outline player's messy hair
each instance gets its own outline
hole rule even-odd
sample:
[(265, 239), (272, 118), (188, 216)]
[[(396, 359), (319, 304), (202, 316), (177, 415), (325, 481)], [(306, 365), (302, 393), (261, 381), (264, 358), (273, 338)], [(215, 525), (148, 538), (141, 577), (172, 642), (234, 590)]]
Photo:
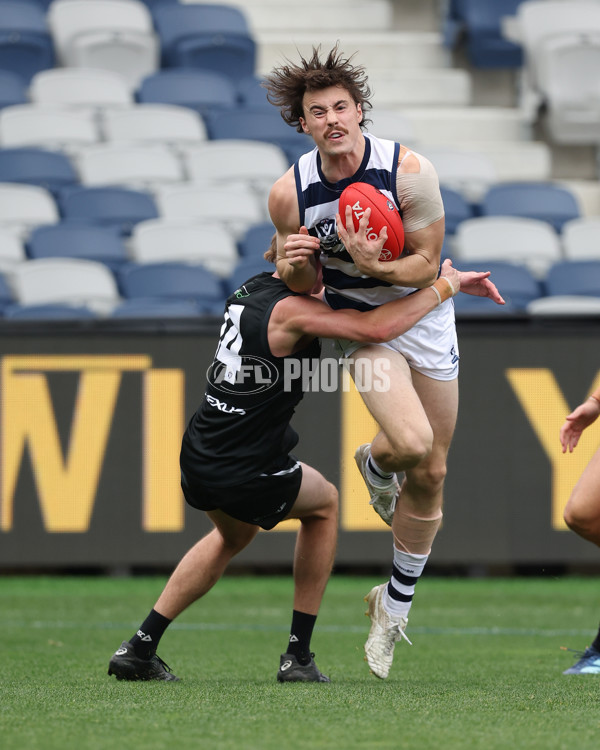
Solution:
[(333, 86), (340, 86), (347, 90), (355, 102), (361, 105), (363, 116), (360, 126), (364, 128), (369, 121), (364, 114), (373, 107), (370, 102), (371, 92), (364, 67), (352, 63), (353, 55), (346, 59), (339, 50), (338, 42), (322, 62), (320, 55), (320, 47), (313, 47), (312, 55), (308, 60), (300, 56), (300, 64), (295, 64), (290, 61), (274, 69), (270, 74), (265, 76), (262, 85), (266, 89), (269, 102), (280, 108), (281, 116), (287, 124), (295, 127), (298, 132), (303, 132), (299, 119), (304, 116), (302, 104), (304, 95), (307, 90), (319, 90)]

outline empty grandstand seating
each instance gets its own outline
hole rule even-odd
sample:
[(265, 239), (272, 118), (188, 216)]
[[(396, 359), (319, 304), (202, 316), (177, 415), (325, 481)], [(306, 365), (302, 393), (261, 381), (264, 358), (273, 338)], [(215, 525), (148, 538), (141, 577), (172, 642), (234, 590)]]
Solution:
[(6, 70), (0, 69), (0, 109), (9, 106), (27, 103), (27, 85), (22, 77), (16, 73)]
[(75, 109), (62, 106), (44, 106), (25, 104), (3, 108), (0, 112), (0, 144), (3, 147), (36, 146), (73, 152), (79, 147), (96, 143), (100, 140), (100, 134), (93, 110), (81, 108)]
[(445, 230), (447, 235), (453, 235), (461, 222), (474, 216), (473, 208), (461, 192), (441, 184), (440, 190), (444, 206), (445, 216)]
[(208, 223), (187, 219), (175, 220), (158, 219), (139, 223), (134, 228), (131, 240), (131, 259), (138, 263), (153, 263), (171, 261), (185, 262), (202, 265), (220, 277), (226, 277), (231, 273), (238, 260), (238, 254), (234, 237), (221, 225), (212, 225)]
[(445, 35), (447, 43), (454, 47), (462, 34), (466, 37), (466, 47), (470, 63), (476, 68), (520, 68), (523, 61), (523, 53), (520, 44), (505, 38), (502, 29), (502, 17), (514, 15), (523, 0), (494, 0), (489, 2), (478, 0), (450, 0), (447, 5), (447, 15), (445, 19)]
[(137, 100), (142, 103), (160, 103), (177, 105), (194, 109), (202, 115), (218, 111), (226, 111), (230, 113), (237, 107), (237, 93), (234, 83), (226, 76), (215, 71), (178, 68), (159, 71), (144, 78), (141, 82), (137, 92)]
[(160, 144), (141, 144), (102, 143), (83, 150), (79, 155), (78, 164), (82, 183), (89, 186), (100, 185), (119, 185), (131, 187), (135, 189), (151, 189), (163, 184), (178, 182), (184, 178), (182, 163), (168, 146)]
[(115, 307), (110, 314), (112, 318), (133, 320), (192, 318), (196, 318), (207, 313), (212, 314), (217, 305), (223, 306), (220, 302), (209, 305), (202, 305), (193, 300), (183, 299), (132, 298), (125, 300)]
[(8, 148), (0, 149), (0, 182), (26, 183), (43, 187), (53, 192), (64, 186), (79, 182), (79, 176), (70, 160), (65, 154), (44, 149), (22, 147), (24, 148)]
[(232, 293), (242, 284), (251, 277), (263, 272), (268, 272), (272, 274), (275, 270), (274, 265), (261, 258), (248, 257), (241, 259), (227, 281), (227, 286), (228, 294)]
[(154, 29), (151, 13), (144, 3), (132, 0), (54, 0), (48, 11), (48, 21), (59, 61), (63, 66), (86, 67), (95, 67), (120, 73), (132, 89), (136, 88), (142, 78), (158, 69), (160, 63), (159, 42)]
[(250, 226), (266, 220), (266, 209), (254, 191), (242, 186), (209, 186), (184, 183), (179, 185), (167, 186), (160, 190), (157, 196), (160, 214), (166, 219), (195, 219), (212, 223), (218, 222), (231, 231), (236, 241), (240, 239)]
[(481, 202), (481, 213), (490, 216), (519, 216), (537, 219), (549, 222), (559, 233), (566, 221), (580, 216), (580, 209), (575, 195), (566, 188), (550, 183), (524, 183), (504, 183), (491, 186)]
[(13, 321), (23, 321), (27, 322), (36, 321), (69, 321), (89, 319), (96, 319), (98, 316), (96, 312), (85, 305), (60, 303), (50, 304), (30, 305), (21, 305), (17, 304), (9, 305), (4, 311), (4, 317)]
[(385, 108), (431, 105), (438, 106), (469, 106), (472, 102), (472, 85), (471, 74), (465, 69), (447, 68), (430, 68), (416, 69), (369, 71), (369, 82), (372, 90), (374, 106)]
[(120, 300), (118, 289), (114, 275), (106, 265), (92, 260), (56, 258), (31, 259), (15, 266), (10, 270), (10, 281), (16, 301), (21, 305), (36, 305), (52, 303), (63, 303), (87, 306), (99, 314), (107, 314)]
[(548, 295), (569, 295), (600, 296), (600, 258), (595, 260), (584, 260), (578, 261), (572, 260), (556, 262), (549, 270), (545, 279), (546, 291)]
[(64, 222), (53, 225), (35, 228), (30, 235), (27, 244), (29, 257), (36, 259), (43, 258), (77, 258), (98, 261), (115, 270), (129, 260), (123, 240), (117, 228), (105, 227), (83, 224)]
[(108, 107), (103, 110), (101, 116), (102, 130), (107, 140), (118, 142), (160, 143), (178, 148), (187, 145), (201, 142), (206, 139), (206, 130), (203, 121), (197, 112), (185, 107), (168, 104), (147, 104), (135, 104), (128, 107)]
[(11, 305), (14, 304), (14, 299), (13, 294), (7, 279), (0, 269), (0, 315), (4, 314), (5, 310)]
[(506, 305), (498, 305), (491, 300), (461, 293), (454, 298), (457, 314), (472, 314), (501, 315), (525, 312), (527, 305), (542, 295), (541, 284), (528, 269), (525, 265), (508, 261), (496, 260), (477, 261), (471, 260), (455, 260), (454, 265), (458, 270), (467, 271), (491, 271), (491, 277), (505, 300)]
[(26, 260), (25, 246), (22, 238), (13, 230), (8, 227), (0, 226), (0, 272), (9, 268), (16, 263), (21, 262)]
[(600, 259), (600, 216), (591, 218), (583, 217), (568, 221), (562, 226), (561, 238), (564, 254), (566, 260), (596, 260)]
[(133, 103), (133, 96), (122, 76), (112, 71), (107, 70), (84, 68), (55, 68), (42, 71), (33, 77), (29, 91), (30, 100), (35, 104), (95, 107), (101, 107), (111, 105), (121, 106)]
[(54, 48), (47, 24), (45, 11), (42, 6), (17, 0), (1, 0), (0, 5), (0, 69), (14, 73), (27, 83), (39, 71), (53, 66), (55, 61)]
[(534, 317), (596, 317), (600, 316), (600, 297), (595, 296), (577, 295), (555, 295), (538, 298), (529, 303), (526, 309), (528, 315)]
[(563, 258), (559, 237), (550, 223), (536, 219), (512, 216), (480, 216), (461, 222), (456, 229), (452, 245), (452, 256), (463, 261), (497, 261), (502, 260), (526, 265), (538, 279), (543, 279), (550, 266)]
[(60, 191), (58, 197), (61, 213), (67, 221), (91, 223), (103, 226), (116, 227), (123, 234), (130, 234), (134, 226), (138, 222), (158, 218), (158, 210), (152, 195), (146, 192), (118, 186), (105, 186), (93, 187), (78, 186), (69, 188)]
[(12, 229), (21, 234), (25, 233), (34, 226), (57, 223), (60, 217), (56, 202), (52, 194), (47, 189), (35, 185), (0, 182), (0, 227)]
[(176, 67), (199, 68), (213, 70), (237, 80), (254, 72), (256, 59), (256, 45), (247, 21), (245, 13), (234, 5), (202, 3), (200, 4), (175, 4), (157, 5), (153, 11), (154, 21), (161, 45), (163, 67)]
[(239, 252), (243, 259), (255, 259), (262, 260), (264, 254), (270, 246), (271, 240), (276, 230), (270, 221), (266, 221), (250, 226), (238, 242)]
[(120, 287), (125, 298), (130, 298), (189, 300), (210, 309), (224, 301), (225, 295), (221, 279), (200, 265), (175, 262), (165, 262), (162, 263), (131, 264), (123, 268), (118, 275)]
[(435, 166), (441, 184), (453, 189), (461, 194), (470, 203), (475, 204), (479, 203), (485, 193), (497, 181), (497, 174), (492, 160), (485, 154), (481, 152), (435, 147), (420, 148), (421, 153), (428, 158)]

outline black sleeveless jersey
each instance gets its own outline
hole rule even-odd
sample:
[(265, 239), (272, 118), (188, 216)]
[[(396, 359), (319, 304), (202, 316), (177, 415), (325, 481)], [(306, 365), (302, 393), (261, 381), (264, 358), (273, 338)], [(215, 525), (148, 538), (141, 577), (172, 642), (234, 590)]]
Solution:
[(282, 281), (265, 272), (248, 280), (227, 299), (222, 328), (214, 360), (207, 373), (207, 386), (203, 401), (188, 425), (182, 444), (181, 464), (186, 476), (193, 475), (196, 481), (212, 487), (236, 485), (267, 472), (277, 471), (286, 464), (288, 454), (298, 442), (298, 435), (289, 424), (296, 406), (303, 397), (301, 372), (302, 365), (313, 368), (320, 355), (320, 342), (316, 338), (305, 348), (286, 357), (276, 357), (271, 353), (267, 336), (267, 328), (272, 309), (277, 302), (289, 296), (297, 296)]

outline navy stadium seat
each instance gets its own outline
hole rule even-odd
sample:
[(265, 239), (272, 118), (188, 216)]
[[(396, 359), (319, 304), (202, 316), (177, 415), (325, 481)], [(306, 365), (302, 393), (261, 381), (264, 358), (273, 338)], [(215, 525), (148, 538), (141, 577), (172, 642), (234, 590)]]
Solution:
[(176, 262), (167, 262), (163, 263), (146, 263), (142, 264), (132, 263), (121, 269), (118, 273), (118, 279), (123, 298), (150, 297), (168, 299), (191, 300), (203, 305), (211, 305), (224, 301), (225, 296), (222, 282), (216, 275), (202, 266)]
[(86, 306), (79, 305), (57, 304), (29, 305), (11, 305), (5, 310), (4, 315), (6, 319), (15, 320), (31, 321), (38, 320), (50, 320), (54, 321), (61, 320), (93, 319), (98, 317), (96, 313)]
[(60, 191), (58, 195), (58, 201), (61, 213), (65, 220), (92, 223), (103, 226), (116, 227), (123, 234), (131, 234), (134, 226), (139, 222), (158, 218), (158, 210), (153, 197), (148, 193), (127, 188), (114, 186), (88, 187), (73, 186)]
[(275, 229), (271, 222), (267, 221), (249, 227), (245, 234), (239, 242), (239, 250), (241, 257), (259, 261), (263, 258), (264, 254), (269, 248)]
[(445, 216), (445, 229), (447, 234), (454, 234), (459, 223), (474, 216), (474, 211), (472, 207), (461, 193), (451, 188), (441, 185), (440, 190), (444, 206)]
[(447, 16), (444, 23), (446, 43), (453, 47), (464, 33), (467, 54), (471, 65), (477, 68), (520, 68), (523, 64), (523, 53), (521, 45), (509, 40), (503, 35), (501, 21), (503, 16), (514, 16), (522, 0), (451, 0), (448, 6)]
[(27, 93), (27, 87), (23, 78), (16, 73), (8, 70), (0, 70), (0, 108), (26, 103), (28, 102)]
[(184, 318), (197, 317), (204, 312), (202, 306), (191, 300), (168, 300), (151, 297), (140, 297), (126, 300), (113, 309), (110, 317), (122, 319), (145, 319)]
[(267, 98), (267, 91), (261, 84), (261, 79), (254, 75), (246, 75), (236, 82), (236, 87), (238, 99), (241, 105), (248, 108), (263, 107), (270, 110), (274, 108)]
[(112, 270), (116, 270), (129, 260), (123, 240), (117, 228), (65, 222), (48, 226), (39, 227), (31, 233), (28, 242), (28, 256), (34, 259), (53, 257), (68, 257), (99, 261), (109, 266)]
[(43, 187), (55, 193), (62, 187), (77, 183), (79, 179), (77, 172), (68, 157), (63, 153), (36, 148), (6, 148), (0, 150), (0, 182), (11, 182), (31, 184)]
[(291, 164), (303, 153), (309, 151), (314, 147), (314, 143), (309, 136), (298, 132), (293, 127), (286, 124), (274, 106), (270, 111), (264, 107), (241, 107), (236, 110), (234, 118), (227, 112), (214, 111), (206, 113), (205, 120), (210, 139), (242, 139), (261, 140), (274, 143), (282, 148)]
[(55, 61), (53, 42), (47, 26), (45, 8), (36, 3), (13, 0), (0, 0), (0, 69), (10, 71), (17, 74), (28, 83), (35, 73), (53, 66)]
[(163, 103), (189, 107), (204, 115), (209, 112), (216, 112), (225, 111), (227, 117), (231, 119), (231, 112), (237, 105), (237, 97), (234, 83), (226, 76), (215, 71), (183, 68), (159, 71), (143, 79), (137, 91), (137, 100), (141, 103)]
[(242, 10), (232, 5), (203, 3), (186, 5), (170, 4), (156, 6), (153, 11), (154, 22), (161, 43), (163, 67), (192, 67), (214, 70), (227, 75), (236, 80), (254, 71), (256, 58), (256, 45), (244, 14)]
[(540, 284), (525, 265), (521, 265), (500, 261), (476, 261), (460, 262), (454, 261), (453, 266), (460, 271), (491, 271), (491, 279), (505, 300), (507, 305), (499, 305), (486, 298), (481, 298), (459, 292), (454, 299), (455, 306), (457, 313), (471, 314), (500, 315), (518, 312), (524, 312), (528, 303), (542, 295), (542, 289)]
[(7, 280), (4, 275), (0, 272), (0, 312), (2, 315), (8, 307), (14, 303), (14, 299), (13, 294)]
[(600, 296), (600, 260), (590, 260), (586, 261), (561, 261), (553, 265), (549, 270), (545, 280), (546, 294), (551, 295), (571, 295)]
[(483, 198), (480, 207), (481, 215), (508, 216), (517, 216), (542, 220), (550, 223), (558, 233), (565, 222), (580, 217), (580, 210), (576, 197), (569, 189), (550, 183), (513, 182), (515, 183), (499, 183), (491, 186)]
[(260, 273), (265, 272), (273, 273), (276, 269), (274, 264), (263, 259), (248, 257), (239, 261), (231, 275), (226, 281), (228, 294), (232, 293), (242, 284), (250, 278)]

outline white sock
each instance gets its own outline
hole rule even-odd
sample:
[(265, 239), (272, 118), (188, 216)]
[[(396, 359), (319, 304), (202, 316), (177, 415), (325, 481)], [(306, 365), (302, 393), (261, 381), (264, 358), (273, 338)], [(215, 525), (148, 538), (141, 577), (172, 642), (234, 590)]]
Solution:
[(388, 486), (392, 481), (394, 477), (394, 473), (384, 471), (376, 462), (372, 456), (370, 451), (366, 464), (366, 471), (369, 482), (375, 486), (382, 487)]
[(428, 558), (428, 554), (412, 554), (401, 551), (394, 546), (393, 572), (383, 597), (383, 606), (390, 616), (407, 618), (412, 604), (416, 584), (424, 569)]

